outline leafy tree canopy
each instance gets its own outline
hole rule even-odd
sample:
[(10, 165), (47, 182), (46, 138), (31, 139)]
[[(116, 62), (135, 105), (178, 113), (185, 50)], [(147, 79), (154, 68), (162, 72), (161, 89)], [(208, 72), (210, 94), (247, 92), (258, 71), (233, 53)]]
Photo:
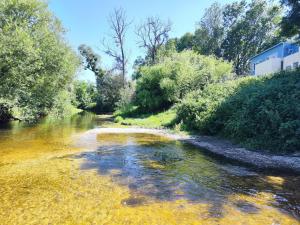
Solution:
[(68, 89), (73, 79), (78, 63), (78, 59), (76, 55), (64, 41), (64, 30), (58, 19), (51, 14), (47, 7), (46, 3), (36, 0), (2, 0), (0, 4), (0, 77), (1, 81), (0, 86), (0, 104), (5, 105), (10, 109), (14, 108), (14, 112), (18, 118), (36, 118), (40, 116), (48, 114), (50, 110), (54, 107), (54, 103), (60, 93)]
[(290, 37), (297, 36), (298, 41), (300, 41), (300, 1), (298, 0), (282, 0), (282, 3), (288, 7), (288, 11), (286, 15), (284, 16), (281, 24), (282, 26), (282, 34), (287, 37)]

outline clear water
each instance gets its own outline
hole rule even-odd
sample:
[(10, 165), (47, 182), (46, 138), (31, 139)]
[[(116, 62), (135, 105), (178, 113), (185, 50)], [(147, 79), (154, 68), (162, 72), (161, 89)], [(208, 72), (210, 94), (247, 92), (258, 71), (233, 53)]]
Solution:
[(39, 124), (30, 126), (18, 123), (2, 126), (0, 130), (0, 224), (299, 224), (300, 208), (300, 177), (292, 174), (274, 174), (270, 172), (262, 172), (231, 162), (209, 156), (194, 146), (154, 135), (146, 134), (124, 134), (97, 133), (97, 127), (113, 126), (104, 119), (88, 113), (62, 121), (44, 121)]

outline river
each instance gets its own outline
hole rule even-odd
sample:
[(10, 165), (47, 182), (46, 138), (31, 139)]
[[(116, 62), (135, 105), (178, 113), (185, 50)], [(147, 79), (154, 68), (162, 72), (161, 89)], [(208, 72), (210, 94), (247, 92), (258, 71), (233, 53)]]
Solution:
[(97, 127), (116, 126), (103, 118), (90, 113), (84, 113), (68, 119), (56, 121), (45, 120), (33, 125), (15, 122), (0, 126), (0, 224), (139, 224), (276, 224), (300, 224), (300, 176), (286, 173), (281, 174), (265, 171), (261, 171), (219, 158), (215, 158), (206, 154), (201, 150), (191, 145), (152, 134), (130, 133), (97, 133)]

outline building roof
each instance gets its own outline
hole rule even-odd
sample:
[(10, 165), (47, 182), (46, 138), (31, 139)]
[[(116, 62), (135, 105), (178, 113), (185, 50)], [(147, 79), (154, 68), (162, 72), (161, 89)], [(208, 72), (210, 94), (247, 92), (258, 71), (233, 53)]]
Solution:
[(251, 57), (250, 60), (251, 60), (255, 58), (260, 55), (264, 54), (266, 52), (270, 51), (270, 50), (275, 48), (286, 43), (287, 42), (281, 42), (267, 49), (260, 53), (255, 55), (256, 56)]

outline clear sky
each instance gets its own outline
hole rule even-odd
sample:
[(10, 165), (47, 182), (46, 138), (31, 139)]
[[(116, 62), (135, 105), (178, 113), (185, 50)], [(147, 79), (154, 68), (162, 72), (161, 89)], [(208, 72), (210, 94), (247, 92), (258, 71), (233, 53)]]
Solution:
[[(75, 50), (81, 44), (86, 44), (90, 46), (102, 56), (102, 63), (105, 68), (111, 66), (111, 59), (106, 56), (102, 51), (101, 42), (110, 32), (107, 20), (109, 15), (115, 8), (122, 7), (126, 11), (128, 19), (133, 21), (128, 31), (126, 46), (130, 54), (130, 67), (137, 56), (144, 55), (143, 50), (138, 48), (137, 43), (137, 38), (134, 32), (136, 25), (140, 24), (147, 16), (157, 16), (166, 21), (169, 19), (172, 23), (172, 31), (169, 37), (179, 37), (188, 32), (193, 32), (197, 23), (203, 15), (205, 9), (209, 7), (216, 0), (129, 0), (49, 0), (49, 7), (53, 12), (62, 22), (64, 26), (68, 31), (66, 37), (70, 44)], [(91, 73), (82, 71), (79, 76), (82, 79), (94, 81), (94, 77)], [(231, 2), (234, 0), (217, 0), (222, 4)], [(130, 69), (129, 76), (132, 71)]]

